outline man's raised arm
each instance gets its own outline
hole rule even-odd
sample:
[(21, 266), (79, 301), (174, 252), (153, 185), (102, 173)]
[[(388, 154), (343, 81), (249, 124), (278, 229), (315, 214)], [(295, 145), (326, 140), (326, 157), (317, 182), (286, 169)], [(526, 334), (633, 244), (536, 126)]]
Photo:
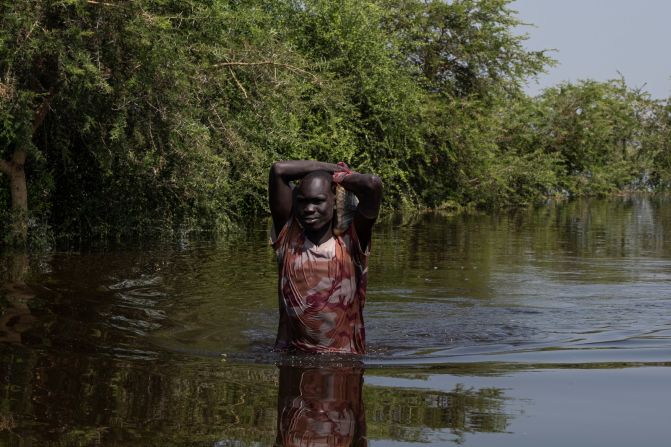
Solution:
[(357, 212), (354, 218), (354, 223), (357, 234), (362, 250), (367, 250), (371, 238), (372, 228), (377, 218), (379, 211), (382, 198), (382, 182), (378, 176), (367, 174), (352, 173), (343, 177), (339, 183), (346, 189), (353, 192), (359, 200)]
[(293, 203), (291, 181), (300, 179), (312, 171), (322, 170), (332, 173), (342, 170), (342, 168), (336, 164), (307, 160), (292, 160), (276, 162), (272, 165), (269, 174), (269, 205), (276, 234), (278, 234), (289, 219), (291, 215)]

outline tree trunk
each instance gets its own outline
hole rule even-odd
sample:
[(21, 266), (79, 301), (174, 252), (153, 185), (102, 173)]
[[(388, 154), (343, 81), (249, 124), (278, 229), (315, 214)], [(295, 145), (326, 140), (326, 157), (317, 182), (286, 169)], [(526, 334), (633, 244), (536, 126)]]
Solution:
[[(10, 244), (17, 246), (25, 246), (27, 241), (28, 225), (28, 198), (25, 165), (28, 145), (17, 143), (13, 154), (11, 160), (5, 160), (0, 157), (0, 172), (5, 173), (10, 178), (11, 204), (12, 212), (10, 228)], [(31, 140), (46, 118), (51, 103), (56, 93), (56, 87), (54, 84), (50, 89), (33, 115), (32, 125), (29, 131), (29, 137)]]
[(25, 245), (27, 239), (28, 221), (28, 212), (27, 189), (26, 177), (24, 168), (26, 159), (26, 154), (25, 150), (17, 149), (14, 153), (11, 161), (0, 160), (0, 170), (9, 176), (10, 182), (12, 216), (10, 240), (13, 245)]

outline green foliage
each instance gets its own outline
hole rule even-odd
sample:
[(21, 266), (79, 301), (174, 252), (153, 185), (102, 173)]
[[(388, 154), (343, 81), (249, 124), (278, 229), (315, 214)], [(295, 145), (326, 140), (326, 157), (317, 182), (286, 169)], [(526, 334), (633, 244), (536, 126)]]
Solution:
[[(620, 81), (564, 84), (529, 99), (520, 87), (552, 62), (545, 53), (528, 51), (515, 29), (520, 23), (508, 0), (394, 0), (344, 1), (310, 0), (194, 1), (154, 0), (95, 2), (80, 0), (46, 0), (15, 2), (1, 1), (0, 11), (0, 157), (8, 161), (16, 148), (26, 149), (31, 233), (48, 240), (48, 228), (58, 237), (116, 239), (204, 229), (223, 231), (251, 216), (266, 212), (267, 167), (276, 159), (305, 158), (347, 162), (360, 171), (377, 173), (384, 180), (386, 207), (489, 208), (534, 203), (549, 195), (603, 194), (626, 188), (664, 188), (671, 185), (671, 114), (668, 102), (658, 102)], [(10, 223), (6, 176), (1, 174), (0, 230)]]
[(641, 180), (642, 185), (660, 189), (668, 190), (671, 186), (671, 99), (664, 102), (658, 102), (648, 113), (647, 119), (643, 122), (643, 133), (644, 137), (641, 142), (641, 154), (645, 159), (647, 164)]
[[(543, 52), (528, 52), (522, 45), (525, 37), (514, 33), (512, 29), (520, 23), (508, 7), (509, 1), (490, 0), (484, 1), (427, 2), (406, 0), (383, 2), (389, 11), (384, 26), (395, 37), (403, 57), (403, 64), (412, 68), (414, 82), (422, 87), (424, 107), (420, 116), (422, 147), (408, 167), (407, 176), (425, 205), (436, 207), (449, 207), (454, 204), (470, 206), (495, 206), (524, 203), (529, 197), (517, 198), (513, 190), (520, 177), (516, 166), (502, 166), (497, 140), (507, 117), (504, 112), (524, 97), (520, 88), (528, 76), (538, 74), (544, 66), (552, 62)], [(511, 160), (517, 165), (524, 164), (524, 160)]]
[(398, 36), (398, 41), (407, 62), (417, 68), (419, 82), (429, 91), (442, 93), (450, 97), (464, 98), (474, 96), (480, 98), (495, 97), (502, 90), (514, 95), (518, 93), (527, 77), (536, 75), (553, 61), (542, 52), (530, 52), (522, 46), (526, 36), (517, 34), (513, 29), (522, 23), (508, 6), (510, 0), (459, 0), (448, 2), (437, 0), (424, 1), (416, 0), (390, 0), (381, 2), (391, 12), (385, 25), (394, 34)]
[(533, 127), (533, 147), (559, 157), (561, 169), (558, 170), (561, 186), (572, 195), (599, 195), (640, 186), (648, 186), (641, 182), (643, 176), (651, 169), (655, 152), (658, 148), (660, 133), (656, 126), (660, 109), (660, 103), (651, 99), (647, 93), (629, 88), (622, 79), (608, 82), (582, 81), (576, 84), (567, 83), (546, 90), (537, 100), (537, 106), (528, 123)]

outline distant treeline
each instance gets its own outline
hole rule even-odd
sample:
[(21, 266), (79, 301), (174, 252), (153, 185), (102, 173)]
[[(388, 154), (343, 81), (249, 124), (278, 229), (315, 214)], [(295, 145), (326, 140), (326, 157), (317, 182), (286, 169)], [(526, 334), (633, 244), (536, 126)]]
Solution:
[(671, 185), (671, 103), (667, 100), (653, 100), (646, 92), (628, 87), (622, 78), (608, 82), (583, 81), (550, 88), (535, 98), (524, 94), (523, 85), (554, 62), (545, 52), (526, 50), (510, 0), (246, 0), (135, 0), (42, 0), (28, 1), (0, 0), (0, 228), (5, 243), (32, 238), (114, 239), (145, 236), (166, 231), (223, 230), (266, 212), (267, 169), (274, 160), (303, 158), (346, 162), (357, 170), (375, 173), (384, 179), (386, 208), (492, 208), (530, 204), (554, 195), (566, 197), (608, 193), (628, 189), (660, 189)]

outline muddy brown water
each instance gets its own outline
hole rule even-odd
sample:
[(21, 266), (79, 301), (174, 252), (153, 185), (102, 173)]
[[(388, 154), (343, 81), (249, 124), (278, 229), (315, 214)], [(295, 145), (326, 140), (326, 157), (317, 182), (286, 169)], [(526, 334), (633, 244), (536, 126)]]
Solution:
[(224, 242), (182, 241), (137, 250), (2, 257), (0, 299), (0, 446), (155, 446), (369, 445), (586, 446), (665, 445), (668, 437), (668, 410), (671, 394), (671, 197), (634, 196), (607, 200), (578, 201), (492, 215), (446, 216), (435, 213), (385, 219), (376, 228), (369, 273), (370, 283), (365, 312), (369, 354), (363, 358), (283, 357), (271, 353), (277, 317), (276, 270), (264, 223), (253, 225), (247, 234)]

